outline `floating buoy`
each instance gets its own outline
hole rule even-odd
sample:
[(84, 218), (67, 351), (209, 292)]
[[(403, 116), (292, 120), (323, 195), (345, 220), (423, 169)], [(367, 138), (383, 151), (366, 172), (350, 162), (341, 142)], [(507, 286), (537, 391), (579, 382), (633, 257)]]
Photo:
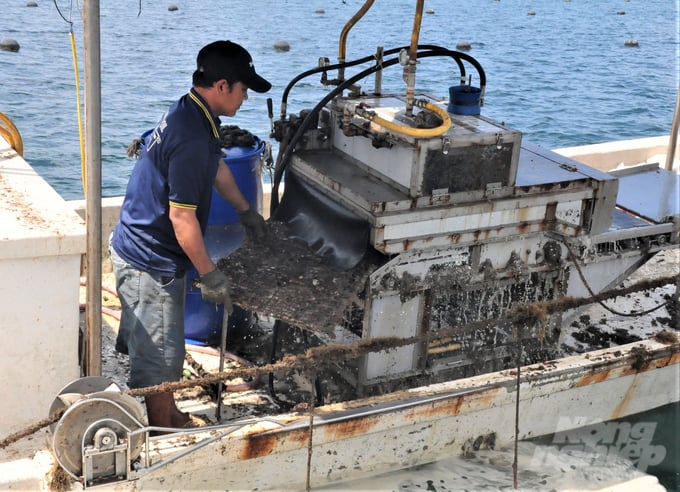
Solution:
[(461, 40), (456, 44), (456, 48), (459, 50), (464, 50), (466, 51), (471, 49), (471, 44), (469, 41), (465, 40)]
[(527, 15), (532, 16), (536, 15), (536, 11), (534, 10), (529, 10)]
[(624, 15), (627, 13), (623, 10), (618, 10), (617, 13), (617, 15)]
[(26, 5), (28, 7), (38, 7), (38, 6), (37, 2), (33, 1), (28, 1)]
[(172, 4), (168, 6), (168, 11), (176, 11), (178, 10), (178, 6), (173, 4)]
[(624, 45), (628, 47), (639, 47), (639, 44), (637, 40), (633, 38), (632, 38), (625, 41)]
[(314, 13), (319, 14), (323, 14), (325, 13), (325, 9), (321, 8), (317, 8)]
[(277, 40), (274, 44), (273, 46), (276, 51), (286, 52), (290, 50), (290, 46), (288, 42), (284, 40)]
[(4, 51), (17, 52), (19, 51), (20, 47), (19, 43), (16, 40), (8, 38), (6, 38), (1, 41), (0, 42), (0, 51)]
[(426, 10), (426, 14), (433, 14), (435, 13), (434, 9), (431, 8)]

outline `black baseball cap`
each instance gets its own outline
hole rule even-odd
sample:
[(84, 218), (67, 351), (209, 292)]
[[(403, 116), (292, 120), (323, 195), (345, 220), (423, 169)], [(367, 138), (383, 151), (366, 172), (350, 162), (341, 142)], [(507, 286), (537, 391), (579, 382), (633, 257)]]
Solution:
[(236, 43), (226, 40), (219, 40), (202, 47), (197, 56), (197, 73), (203, 77), (204, 81), (210, 84), (221, 79), (226, 79), (231, 82), (240, 81), (255, 92), (264, 93), (270, 90), (272, 84), (256, 73), (251, 56), (246, 49)]

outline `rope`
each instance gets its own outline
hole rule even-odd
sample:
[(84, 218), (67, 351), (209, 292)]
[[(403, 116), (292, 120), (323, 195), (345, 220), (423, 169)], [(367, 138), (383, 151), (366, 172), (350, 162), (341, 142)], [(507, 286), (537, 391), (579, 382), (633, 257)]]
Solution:
[(315, 393), (315, 387), (316, 373), (312, 370), (309, 374), (310, 386), (311, 384), (310, 392), (309, 415), (308, 438), (307, 470), (306, 481), (306, 491), (309, 492), (311, 489), (311, 466), (313, 450), (313, 432), (314, 412), (316, 396)]
[[(349, 359), (354, 359), (372, 352), (385, 351), (429, 340), (433, 342), (453, 336), (461, 329), (454, 327), (433, 333), (406, 338), (394, 337), (384, 337), (363, 339), (352, 345), (329, 345), (309, 348), (303, 355), (287, 355), (278, 362), (250, 368), (240, 368), (208, 375), (204, 377), (186, 381), (167, 382), (160, 385), (129, 390), (127, 394), (134, 397), (140, 397), (191, 388), (198, 386), (207, 386), (227, 379), (253, 377), (257, 377), (276, 371), (290, 372), (301, 371), (315, 371)], [(516, 327), (533, 326), (538, 323), (544, 323), (548, 315), (645, 290), (651, 290), (680, 281), (680, 274), (656, 279), (642, 281), (628, 287), (606, 291), (589, 298), (566, 298), (515, 306), (509, 310), (507, 316), (468, 324), (467, 327), (486, 327), (509, 321)], [(58, 420), (62, 416), (54, 414), (40, 422), (0, 440), (0, 450)]]
[(514, 447), (514, 455), (512, 467), (513, 475), (513, 487), (516, 491), (518, 488), (518, 448), (519, 436), (520, 392), (520, 376), (522, 348), (521, 340), (517, 340), (517, 350), (516, 383), (516, 391), (515, 414), (515, 424)]
[(0, 441), (0, 449), (4, 449), (9, 445), (33, 434), (53, 423), (57, 422), (62, 416), (68, 407), (65, 407), (55, 412), (44, 419), (24, 429), (11, 434)]
[[(580, 278), (590, 295), (595, 299), (596, 295), (587, 281), (576, 256), (567, 242), (560, 236), (561, 240), (566, 247), (568, 253), (578, 273)], [(631, 311), (630, 313), (624, 313), (616, 310), (606, 305), (600, 300), (596, 301), (606, 310), (616, 315), (624, 317), (635, 317), (649, 314), (666, 306), (669, 303), (664, 302), (654, 307), (642, 312)]]

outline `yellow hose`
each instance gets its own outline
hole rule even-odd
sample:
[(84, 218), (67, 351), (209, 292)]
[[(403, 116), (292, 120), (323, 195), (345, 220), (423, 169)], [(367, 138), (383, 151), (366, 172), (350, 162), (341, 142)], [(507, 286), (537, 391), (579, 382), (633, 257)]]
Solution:
[(414, 64), (416, 61), (418, 45), (420, 29), (422, 21), (422, 16), (424, 5), (424, 0), (418, 0), (416, 10), (414, 17), (414, 22), (411, 37), (411, 41), (409, 55), (409, 61)]
[(384, 119), (373, 112), (361, 111), (360, 116), (364, 117), (377, 124), (393, 132), (417, 138), (430, 138), (439, 136), (445, 133), (451, 127), (451, 119), (448, 113), (442, 108), (430, 102), (426, 102), (422, 101), (416, 101), (415, 105), (431, 111), (438, 115), (443, 120), (442, 124), (434, 128), (415, 128)]
[[(347, 37), (351, 28), (361, 19), (370, 8), (374, 2), (374, 0), (366, 0), (364, 4), (345, 25), (342, 30), (340, 35), (338, 60), (341, 64), (345, 61), (346, 55), (346, 47)], [(344, 70), (342, 67), (339, 71), (339, 79), (344, 81)]]
[(422, 14), (424, 6), (424, 0), (418, 0), (417, 3), (412, 32), (408, 63), (405, 69), (405, 81), (407, 85), (406, 92), (406, 115), (410, 117), (413, 111), (416, 74), (417, 53), (420, 30), (422, 19)]
[(19, 131), (10, 118), (0, 111), (0, 114), (0, 130), (0, 134), (20, 156), (23, 156), (23, 142)]
[(76, 45), (73, 30), (70, 30), (70, 37), (74, 70), (76, 90), (77, 106), (77, 112), (79, 136), (81, 163), (81, 177), (84, 195), (86, 193), (86, 177), (85, 154), (83, 131), (83, 126), (81, 112), (79, 78), (79, 72), (78, 67)]

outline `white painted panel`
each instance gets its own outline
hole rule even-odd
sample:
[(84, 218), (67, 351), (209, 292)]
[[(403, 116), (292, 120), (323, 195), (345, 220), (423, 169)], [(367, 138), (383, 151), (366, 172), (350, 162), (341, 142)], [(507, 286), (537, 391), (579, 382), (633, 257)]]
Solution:
[(52, 255), (79, 254), (85, 252), (85, 231), (84, 222), (53, 188), (37, 174), (29, 164), (14, 152), (3, 153), (6, 144), (0, 136), (0, 257), (4, 259)]
[[(386, 297), (376, 297), (372, 302), (370, 329), (369, 337), (388, 337), (392, 336), (405, 337), (415, 336), (417, 330), (419, 309), (419, 302), (420, 296), (413, 297), (402, 304), (399, 296), (388, 296)], [(415, 344), (400, 348), (371, 354), (367, 357), (366, 376), (368, 380), (409, 371), (413, 368), (414, 361)]]
[(80, 255), (74, 255), (0, 260), (0, 278), (8, 280), (0, 283), (0, 369), (4, 381), (10, 382), (3, 387), (3, 402), (0, 406), (0, 436), (5, 436), (47, 417), (53, 399), (62, 387), (79, 377), (78, 349), (79, 325)]
[(531, 266), (536, 265), (536, 252), (542, 250), (542, 246), (546, 238), (542, 236), (531, 236), (527, 237), (521, 237), (510, 240), (485, 243), (480, 246), (480, 263), (489, 260), (495, 269), (505, 268), (513, 252), (517, 254), (520, 260)]
[[(614, 282), (625, 272), (636, 269), (636, 265), (640, 260), (639, 256), (635, 255), (629, 256), (615, 256), (613, 254), (611, 258), (603, 259), (595, 263), (591, 263), (579, 266), (587, 279), (590, 287), (594, 293), (598, 293), (608, 288), (611, 283)], [(570, 297), (589, 297), (590, 293), (584, 284), (577, 270), (571, 266), (569, 274), (569, 282), (566, 295)]]
[(500, 211), (457, 217), (451, 217), (433, 220), (429, 220), (384, 226), (384, 240), (390, 240), (423, 236), (430, 234), (440, 234), (482, 229), (517, 223), (543, 220), (545, 216), (545, 206), (538, 206), (519, 209)]
[(407, 189), (410, 187), (411, 171), (414, 164), (414, 148), (401, 145), (396, 145), (390, 148), (378, 149), (374, 148), (370, 139), (357, 137), (346, 137), (339, 131), (334, 131), (333, 136), (333, 146), (355, 159), (374, 171), (387, 177)]

